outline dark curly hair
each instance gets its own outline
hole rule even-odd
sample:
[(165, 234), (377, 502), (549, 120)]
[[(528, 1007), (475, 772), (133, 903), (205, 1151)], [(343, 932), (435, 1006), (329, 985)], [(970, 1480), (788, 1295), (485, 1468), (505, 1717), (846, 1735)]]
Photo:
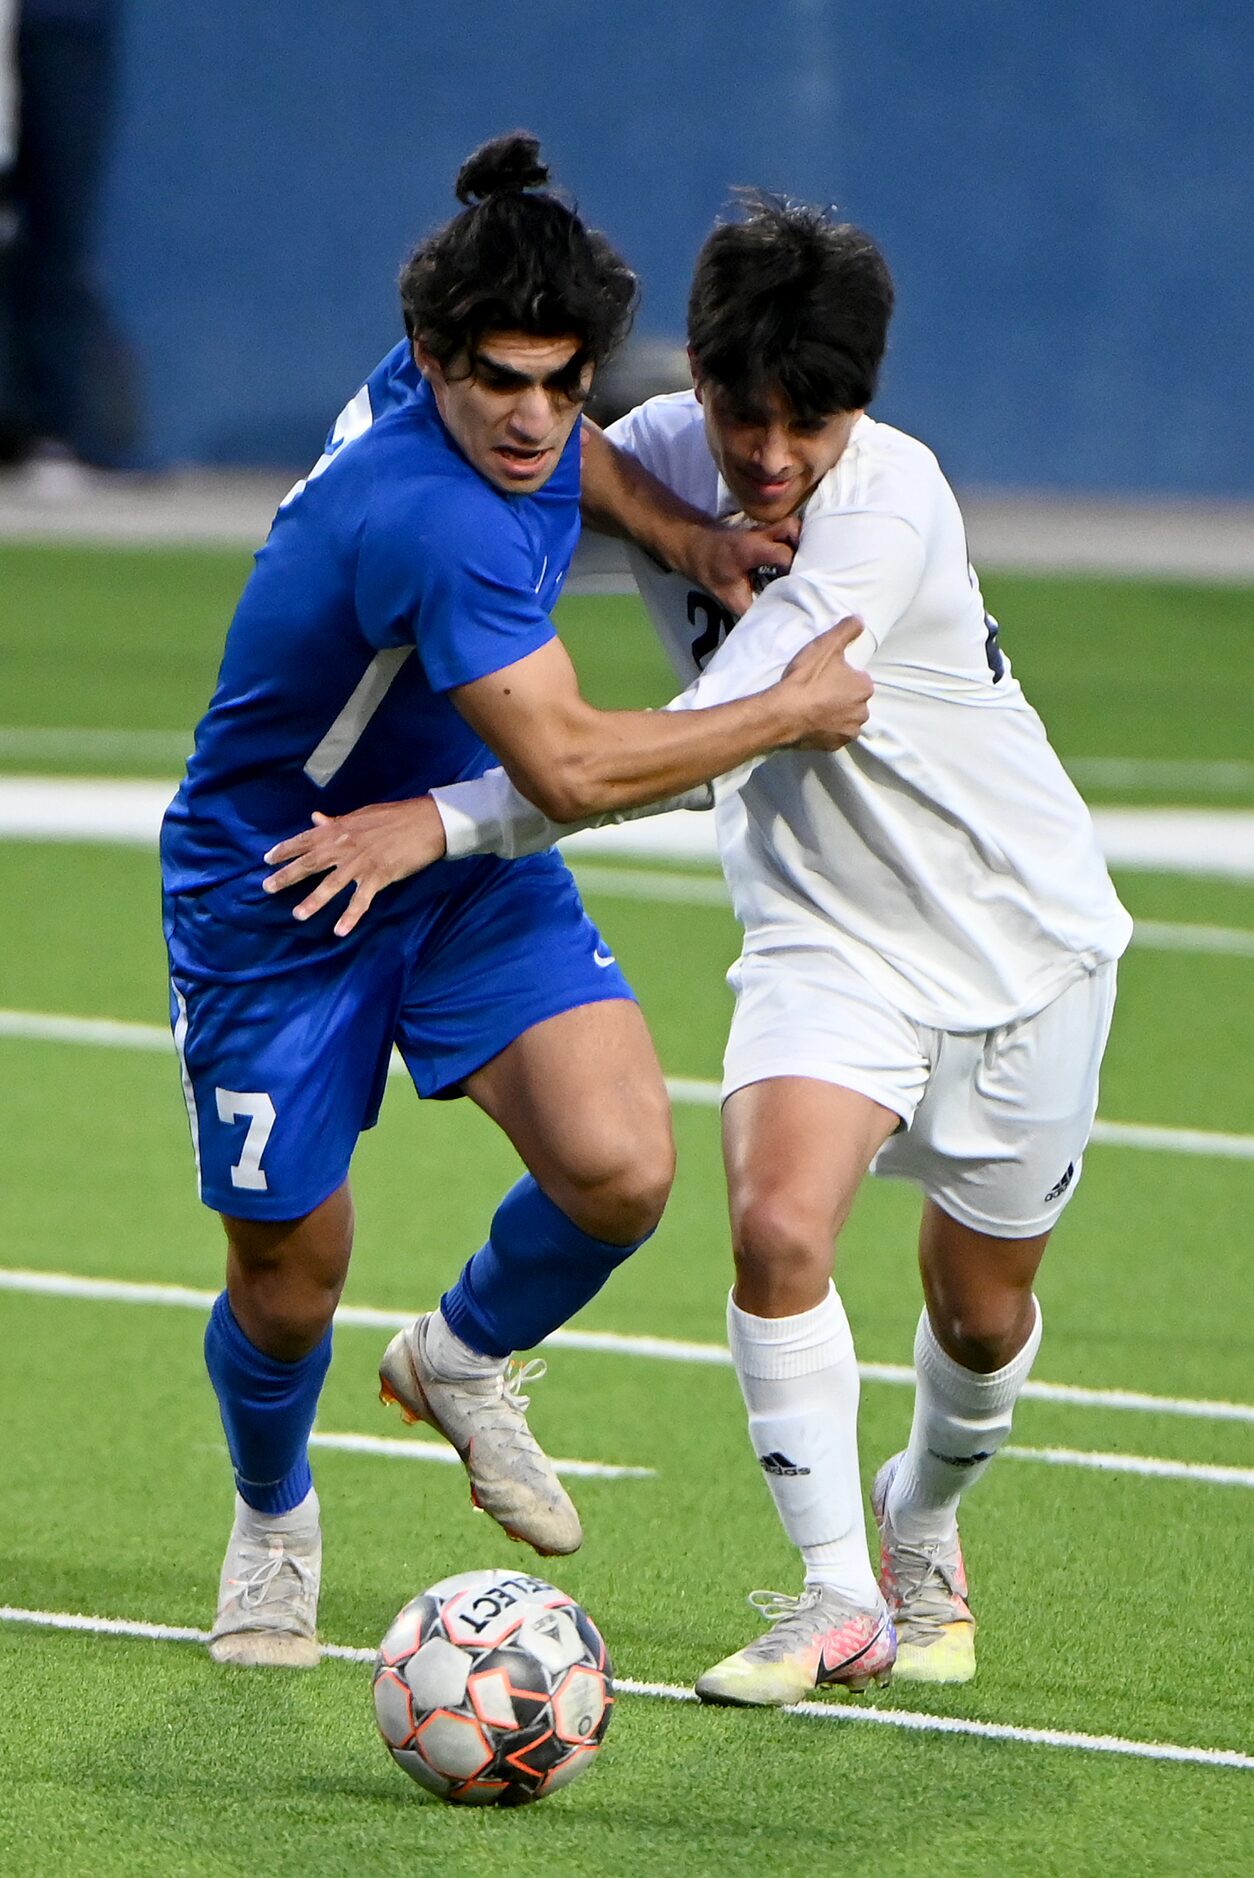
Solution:
[(550, 177), (535, 136), (519, 131), (484, 144), (467, 159), (456, 178), (456, 194), (464, 209), (414, 251), (401, 273), (399, 286), (407, 333), (446, 367), (460, 352), (471, 351), (488, 331), (518, 331), (542, 337), (577, 336), (584, 356), (601, 365), (611, 356), (629, 332), (637, 301), (637, 279), (602, 234), (587, 228), (573, 208), (543, 188)]
[(697, 374), (719, 386), (735, 406), (753, 407), (765, 391), (778, 387), (799, 417), (814, 419), (865, 407), (874, 397), (893, 306), (893, 284), (886, 264), (872, 237), (852, 225), (833, 221), (823, 209), (752, 191), (738, 191), (742, 219), (716, 227), (698, 254), (688, 305), (688, 336)]

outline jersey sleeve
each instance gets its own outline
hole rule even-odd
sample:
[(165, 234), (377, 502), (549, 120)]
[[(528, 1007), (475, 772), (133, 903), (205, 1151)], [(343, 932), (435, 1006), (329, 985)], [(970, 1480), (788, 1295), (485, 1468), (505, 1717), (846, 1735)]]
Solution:
[(378, 647), (415, 643), (431, 688), (439, 693), (472, 682), (525, 657), (555, 637), (554, 628), (535, 591), (531, 549), (521, 523), (509, 513), (508, 502), (490, 490), (458, 481), (425, 487), (417, 494), (404, 488), (372, 503), (365, 522), (358, 561), (356, 595), (359, 622), (367, 638)]
[(699, 811), (712, 809), (715, 798), (713, 785), (704, 783), (651, 804), (604, 812), (573, 823), (559, 824), (549, 819), (516, 789), (502, 768), (494, 768), (475, 778), (430, 790), (445, 830), (447, 859), (457, 859), (488, 852), (508, 859), (537, 852), (578, 831), (601, 828), (681, 809)]
[(916, 529), (901, 517), (873, 512), (840, 511), (806, 520), (791, 572), (773, 581), (742, 617), (699, 678), (667, 708), (701, 708), (749, 696), (776, 682), (792, 659), (810, 641), (852, 614), (863, 621), (864, 630), (848, 649), (848, 662), (863, 668), (913, 598), (922, 576), (925, 547)]

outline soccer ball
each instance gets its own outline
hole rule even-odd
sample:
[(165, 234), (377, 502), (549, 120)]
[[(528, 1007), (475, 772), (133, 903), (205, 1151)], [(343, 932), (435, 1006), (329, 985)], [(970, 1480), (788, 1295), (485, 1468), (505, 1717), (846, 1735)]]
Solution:
[(420, 1785), (451, 1803), (514, 1806), (538, 1800), (575, 1779), (591, 1764), (608, 1728), (613, 1701), (612, 1667), (603, 1640), (587, 1613), (569, 1596), (543, 1580), (519, 1572), (480, 1570), (446, 1578), (406, 1604), (379, 1645), (372, 1690), (378, 1727), (395, 1762)]

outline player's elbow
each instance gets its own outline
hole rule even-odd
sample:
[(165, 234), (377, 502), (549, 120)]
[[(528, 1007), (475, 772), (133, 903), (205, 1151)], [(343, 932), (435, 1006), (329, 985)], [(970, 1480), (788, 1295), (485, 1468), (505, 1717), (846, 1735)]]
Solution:
[(595, 778), (586, 762), (576, 752), (561, 752), (529, 765), (526, 778), (514, 778), (518, 787), (549, 820), (559, 823), (579, 822), (612, 806), (604, 798), (604, 789), (598, 791)]

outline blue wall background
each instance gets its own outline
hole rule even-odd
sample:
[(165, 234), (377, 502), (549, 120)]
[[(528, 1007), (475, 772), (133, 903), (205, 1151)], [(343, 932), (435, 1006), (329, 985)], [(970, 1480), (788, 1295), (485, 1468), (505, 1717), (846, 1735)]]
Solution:
[(641, 0), (613, 9), (557, 0), (451, 6), (388, 0), (128, 0), (119, 126), (100, 257), (107, 284), (143, 363), (154, 455), (170, 462), (301, 463), (315, 455), (329, 418), (399, 332), (392, 281), (409, 247), (452, 209), (452, 176), (474, 143), (517, 124), (532, 128), (587, 215), (615, 238), (646, 283), (639, 333), (679, 335), (690, 259), (735, 182), (750, 182), (836, 203), (880, 238), (898, 280), (899, 310), (878, 412), (926, 437), (959, 482), (1116, 491), (1254, 495), (1254, 130), (1254, 6), (1219, 0), (1062, 0), (1019, 8), (1000, 0), (687, 0)]

